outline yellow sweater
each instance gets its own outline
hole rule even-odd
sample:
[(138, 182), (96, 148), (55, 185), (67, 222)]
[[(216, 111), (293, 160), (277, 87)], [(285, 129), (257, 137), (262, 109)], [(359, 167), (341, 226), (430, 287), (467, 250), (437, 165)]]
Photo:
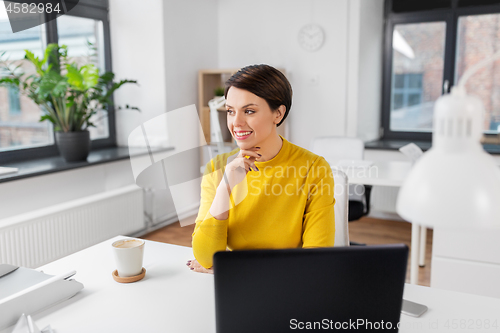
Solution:
[(249, 171), (245, 179), (232, 190), (229, 217), (225, 220), (216, 220), (209, 212), (217, 187), (221, 181), (228, 157), (238, 153), (239, 149), (217, 156), (207, 164), (201, 186), (201, 202), (192, 241), (194, 255), (198, 262), (206, 268), (212, 267), (212, 258), (216, 251), (251, 249), (270, 249), (324, 247), (334, 246), (335, 231), (334, 200), (334, 183), (331, 169), (325, 159), (291, 143), (282, 138), (283, 144), (279, 153), (271, 160), (264, 162), (254, 162), (260, 171)]

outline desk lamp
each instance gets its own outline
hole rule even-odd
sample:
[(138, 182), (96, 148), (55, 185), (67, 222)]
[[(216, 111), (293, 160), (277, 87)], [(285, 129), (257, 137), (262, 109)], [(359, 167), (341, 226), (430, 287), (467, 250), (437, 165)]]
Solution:
[(220, 96), (213, 99), (208, 102), (210, 110), (210, 120), (211, 138), (211, 142), (217, 144), (218, 152), (220, 153), (224, 152), (224, 144), (221, 127), (219, 122), (218, 113), (217, 109), (225, 105), (226, 101), (224, 96)]
[(432, 148), (417, 161), (400, 189), (396, 206), (397, 211), (405, 220), (428, 226), (442, 226), (458, 228), (500, 228), (500, 169), (490, 155), (484, 151), (480, 143), (484, 118), (484, 108), (480, 99), (466, 94), (465, 83), (469, 77), (482, 67), (500, 57), (499, 51), (495, 55), (478, 63), (465, 72), (457, 86), (453, 87), (451, 93), (441, 96), (436, 102), (434, 111), (433, 138)]

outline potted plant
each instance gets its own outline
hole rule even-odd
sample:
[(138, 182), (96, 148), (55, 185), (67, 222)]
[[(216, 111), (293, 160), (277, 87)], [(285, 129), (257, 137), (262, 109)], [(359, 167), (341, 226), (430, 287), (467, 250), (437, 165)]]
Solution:
[(225, 93), (224, 87), (218, 87), (214, 89), (214, 95), (217, 97), (224, 96), (224, 91)]
[[(114, 83), (114, 75), (111, 71), (100, 74), (98, 67), (91, 63), (80, 66), (75, 63), (68, 63), (67, 45), (49, 44), (45, 51), (43, 59), (36, 57), (33, 52), (25, 49), (25, 58), (35, 66), (36, 74), (28, 75), (20, 71), (21, 65), (14, 66), (2, 61), (2, 70), (6, 75), (0, 79), (0, 85), (4, 86), (9, 85), (18, 87), (20, 91), (41, 107), (43, 114), (39, 121), (50, 121), (54, 126), (56, 143), (61, 154), (67, 162), (83, 161), (87, 159), (90, 149), (90, 135), (88, 128), (94, 126), (91, 118), (100, 110), (106, 111), (112, 104), (111, 95), (125, 83), (138, 83), (134, 80), (122, 80)], [(136, 107), (130, 107), (126, 105), (127, 109), (140, 110)], [(0, 57), (4, 57), (4, 51)]]

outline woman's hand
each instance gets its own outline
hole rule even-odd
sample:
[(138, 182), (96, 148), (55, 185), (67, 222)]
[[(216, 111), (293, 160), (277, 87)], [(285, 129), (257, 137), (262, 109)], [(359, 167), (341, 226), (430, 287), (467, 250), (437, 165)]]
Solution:
[(196, 272), (206, 273), (213, 274), (213, 268), (205, 269), (202, 265), (198, 263), (196, 259), (192, 259), (194, 260), (188, 260), (187, 264), (186, 265), (192, 270)]
[(261, 147), (255, 147), (248, 149), (243, 149), (236, 155), (230, 156), (228, 159), (225, 171), (225, 178), (230, 188), (229, 191), (230, 191), (238, 184), (245, 179), (246, 174), (250, 171), (259, 171), (255, 164), (254, 165), (255, 160), (262, 156), (262, 155), (257, 152)]

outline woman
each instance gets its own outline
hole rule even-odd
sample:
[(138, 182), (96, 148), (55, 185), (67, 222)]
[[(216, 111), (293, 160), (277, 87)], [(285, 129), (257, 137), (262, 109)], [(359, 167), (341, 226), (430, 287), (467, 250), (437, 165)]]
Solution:
[(227, 126), (239, 148), (229, 153), (218, 155), (207, 164), (202, 182), (201, 203), (192, 242), (195, 260), (189, 260), (187, 264), (191, 270), (211, 273), (213, 255), (216, 251), (271, 248), (324, 247), (333, 246), (335, 235), (333, 181), (331, 169), (325, 159), (289, 142), (278, 134), (276, 128), (282, 124), (289, 112), (292, 102), (292, 90), (288, 81), (281, 72), (268, 65), (253, 65), (241, 69), (226, 82), (225, 92), (227, 115)]

